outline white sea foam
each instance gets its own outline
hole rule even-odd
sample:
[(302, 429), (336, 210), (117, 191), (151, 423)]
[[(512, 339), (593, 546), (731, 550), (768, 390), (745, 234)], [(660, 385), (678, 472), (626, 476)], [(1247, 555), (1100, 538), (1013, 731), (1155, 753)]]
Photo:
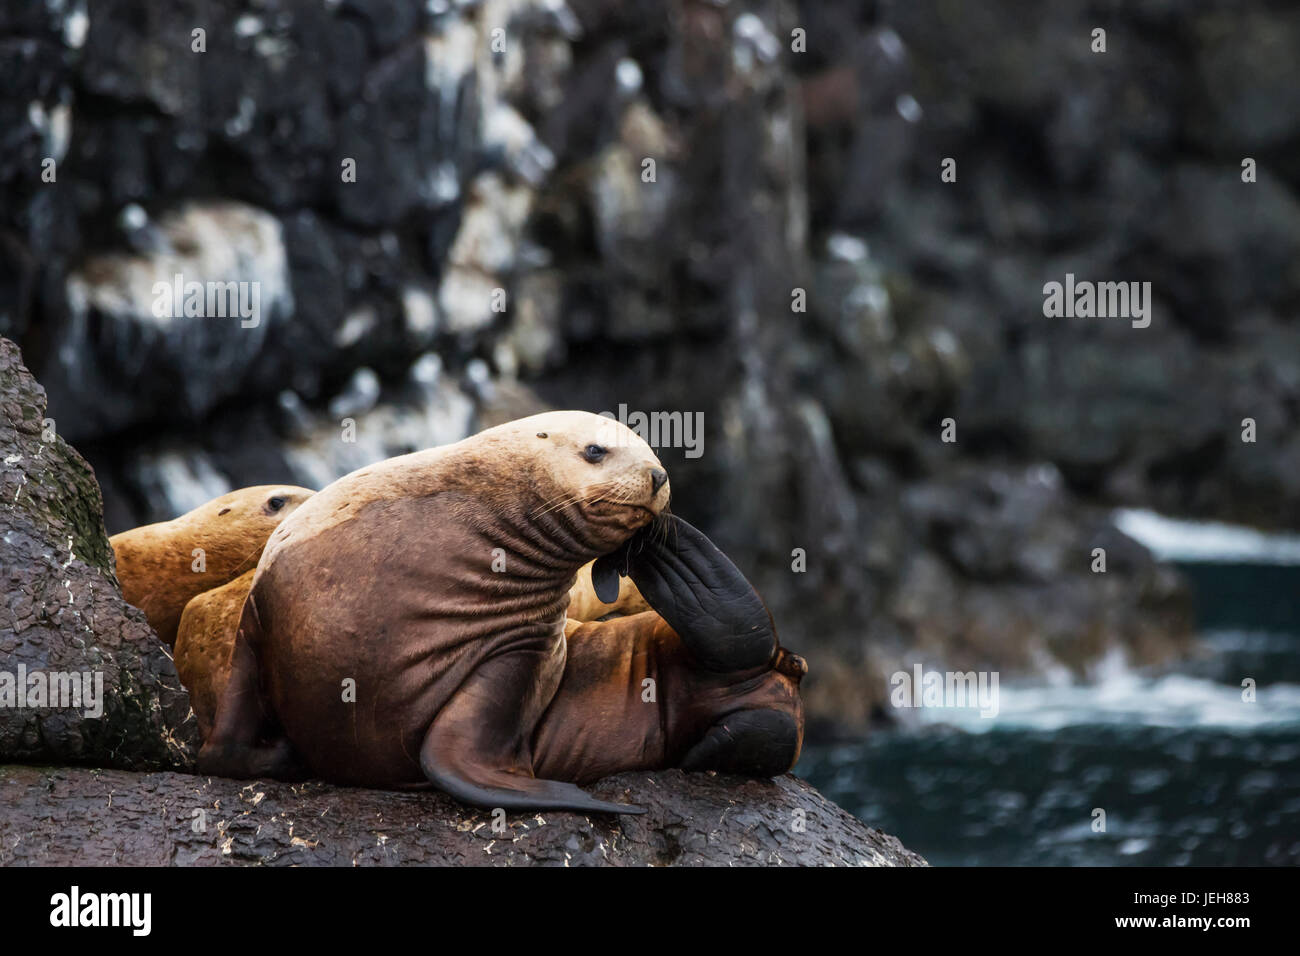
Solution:
[[(1300, 724), (1300, 684), (1287, 683), (1267, 684), (1259, 674), (1253, 702), (1245, 702), (1241, 686), (1184, 674), (1148, 676), (1108, 660), (1092, 682), (1071, 684), (1002, 682), (998, 714), (993, 719), (980, 718), (979, 712), (953, 708), (914, 711), (917, 721), (928, 724), (947, 723), (975, 732), (1010, 728), (1051, 731), (1071, 726), (1097, 724), (1192, 728), (1252, 729)], [(1275, 648), (1296, 640), (1291, 635), (1240, 632), (1245, 636), (1263, 640)]]
[(1113, 513), (1112, 519), (1117, 528), (1149, 548), (1159, 559), (1189, 562), (1224, 562), (1254, 564), (1300, 564), (1300, 535), (1267, 533), (1252, 528), (1215, 522), (1191, 521), (1171, 518), (1144, 509), (1120, 509)]

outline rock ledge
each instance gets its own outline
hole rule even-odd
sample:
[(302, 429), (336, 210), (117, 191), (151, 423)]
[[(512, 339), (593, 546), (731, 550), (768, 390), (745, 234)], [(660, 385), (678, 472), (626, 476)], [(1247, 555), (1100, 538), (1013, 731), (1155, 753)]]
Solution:
[(400, 793), (338, 787), (317, 783), (246, 782), (168, 772), (154, 773), (9, 765), (0, 768), (0, 865), (560, 865), (654, 866), (659, 865), (833, 865), (912, 866), (926, 863), (894, 838), (866, 826), (793, 775), (765, 782), (678, 771), (621, 774), (601, 781), (594, 789), (601, 795), (646, 807), (646, 815), (610, 817), (562, 812), (505, 815), (495, 831), (493, 812), (471, 809), (438, 792)]

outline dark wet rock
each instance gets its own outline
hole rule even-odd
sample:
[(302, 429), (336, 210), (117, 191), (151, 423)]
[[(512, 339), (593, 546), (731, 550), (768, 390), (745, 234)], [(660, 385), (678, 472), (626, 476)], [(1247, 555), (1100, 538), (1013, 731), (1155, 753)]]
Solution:
[[(1230, 318), (1251, 310), (1292, 303), (1300, 296), (1300, 202), (1293, 191), (1265, 166), (1254, 184), (1242, 184), (1239, 157), (1218, 168), (1184, 163), (1172, 171), (1168, 181), (1169, 194), (1160, 214), (1151, 220), (1151, 245), (1160, 255), (1145, 270), (1156, 287), (1163, 290), (1174, 313), (1165, 319), (1182, 320), (1206, 338), (1216, 341), (1235, 338), (1237, 322)], [(1178, 280), (1195, 271), (1208, 271), (1213, 278), (1207, 290)]]
[[(934, 477), (902, 483), (877, 463), (865, 460), (854, 478), (871, 490), (857, 501), (856, 522), (867, 548), (809, 548), (808, 572), (756, 575), (766, 600), (799, 602), (800, 614), (781, 619), (783, 641), (817, 663), (803, 684), (810, 714), (835, 714), (843, 724), (862, 724), (887, 711), (889, 676), (920, 662), (960, 670), (998, 670), (1007, 679), (1051, 672), (1087, 680), (1101, 660), (1118, 658), (1138, 666), (1157, 664), (1189, 652), (1193, 627), (1192, 606), (1180, 575), (1153, 560), (1148, 550), (1116, 530), (1105, 511), (1077, 501), (1052, 465), (1023, 467), (959, 465)], [(1098, 548), (1104, 552), (1105, 571), (1094, 570)], [(850, 626), (856, 640), (841, 636)]]
[[(852, 416), (851, 363), (829, 364), (813, 381), (842, 441), (866, 445), (870, 434), (897, 446), (915, 407), (934, 413), (944, 408), (963, 425), (967, 454), (1007, 453), (1026, 463), (1052, 462), (1074, 492), (1094, 500), (1277, 527), (1296, 527), (1300, 485), (1262, 476), (1270, 461), (1287, 461), (1300, 418), (1275, 381), (1294, 377), (1300, 358), (1276, 358), (1293, 327), (1300, 294), (1295, 110), (1288, 110), (1295, 64), (1284, 51), (1298, 21), (1290, 5), (1260, 0), (1243, 8), (1211, 0), (1196, 4), (1143, 3), (1105, 12), (1074, 1), (1031, 12), (1012, 2), (949, 6), (925, 13), (903, 2), (881, 4), (874, 20), (841, 4), (801, 4), (802, 17), (866, 34), (885, 25), (897, 33), (907, 54), (908, 86), (924, 111), (901, 167), (864, 185), (853, 178), (847, 141), (822, 138), (808, 158), (813, 238), (847, 227), (832, 211), (884, 203), (848, 224), (869, 249), (868, 266), (891, 296), (889, 314), (900, 336), (920, 322), (949, 333), (970, 374), (910, 379), (918, 388), (881, 395), (880, 345), (863, 392), (871, 409)], [(1130, 329), (1123, 320), (1056, 320), (1042, 316), (1042, 286), (1069, 272), (1082, 279), (1151, 282), (1154, 307), (1150, 329)], [(1239, 440), (1243, 417), (1269, 421), (1266, 455)], [(854, 291), (824, 286), (820, 307), (833, 317), (853, 308)], [(1249, 494), (1233, 488), (1240, 461), (1254, 462)], [(940, 182), (941, 158), (957, 159), (957, 182)], [(1107, 53), (1091, 52), (1091, 30), (1107, 30)], [(1256, 182), (1242, 182), (1242, 159), (1257, 162)], [(822, 50), (848, 48), (839, 38)], [(1254, 383), (1254, 368), (1271, 368)]]
[(1193, 17), (1188, 29), (1195, 61), (1196, 91), (1189, 99), (1192, 132), (1203, 146), (1214, 152), (1225, 151), (1230, 158), (1237, 158), (1237, 152), (1223, 149), (1230, 142), (1247, 151), (1293, 143), (1300, 134), (1300, 68), (1293, 53), (1300, 45), (1300, 14), (1288, 4), (1277, 4), (1242, 10), (1220, 7)]
[[(136, 769), (183, 768), (191, 763), (197, 736), (188, 701), (166, 651), (139, 611), (123, 601), (114, 576), (114, 559), (103, 526), (99, 489), (89, 465), (57, 434), (47, 414), (44, 392), (22, 365), (18, 348), (9, 340), (0, 338), (0, 499), (0, 571), (6, 606), (0, 629), (0, 759), (61, 762)], [(57, 682), (60, 707), (49, 688)]]
[[(564, 812), (500, 815), (468, 808), (439, 793), (396, 793), (309, 783), (248, 782), (171, 773), (139, 773), (0, 765), (0, 865), (411, 865), (698, 866), (702, 865), (919, 866), (926, 862), (893, 837), (870, 828), (791, 775), (767, 782), (679, 771), (622, 774), (602, 780), (592, 790), (606, 799), (639, 804), (648, 811), (642, 816), (590, 816)], [(63, 838), (69, 831), (79, 834), (75, 842)]]
[(106, 254), (90, 258), (66, 280), (67, 320), (49, 344), (57, 357), (42, 376), (72, 440), (120, 430), (139, 421), (139, 408), (157, 408), (162, 419), (196, 420), (245, 387), (272, 325), (286, 321), (295, 312), (280, 223), (271, 215), (240, 203), (190, 204), (158, 222), (155, 247), (141, 254)]

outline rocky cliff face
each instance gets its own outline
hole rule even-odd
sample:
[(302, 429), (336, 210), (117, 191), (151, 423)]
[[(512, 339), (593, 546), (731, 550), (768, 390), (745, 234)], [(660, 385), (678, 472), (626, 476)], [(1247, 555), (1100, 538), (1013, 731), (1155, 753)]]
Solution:
[[(961, 424), (965, 454), (1053, 462), (1075, 492), (1102, 501), (1277, 527), (1300, 525), (1300, 433), (1296, 400), (1300, 371), (1300, 167), (1295, 146), (1300, 143), (1299, 68), (1290, 52), (1300, 34), (1300, 11), (1286, 1), (1107, 4), (1073, 0), (1032, 11), (1011, 0), (932, 7), (895, 1), (876, 4), (876, 21), (898, 37), (910, 63), (907, 91), (920, 105), (916, 123), (887, 135), (852, 120), (814, 131), (809, 183), (815, 226), (852, 232), (867, 242), (890, 296), (890, 325), (903, 341), (927, 328), (947, 343), (931, 395)], [(1150, 327), (1135, 329), (1122, 319), (1045, 318), (1042, 286), (1069, 273), (1081, 280), (1150, 282), (1153, 304)], [(829, 60), (854, 56), (850, 4), (806, 4), (821, 9), (821, 35), (845, 38)], [(876, 152), (898, 159), (869, 179), (859, 158)], [(1255, 444), (1240, 440), (1245, 417), (1259, 426)], [(941, 181), (943, 159), (955, 160), (955, 182)], [(898, 376), (904, 383), (918, 374), (915, 364)], [(1106, 52), (1094, 52), (1100, 28)]]
[[(1027, 14), (1022, 5), (668, 0), (403, 4), (346, 0), (334, 5), (175, 3), (142, 19), (115, 3), (0, 13), (6, 100), (1, 106), (0, 331), (18, 337), (50, 395), (51, 415), (97, 468), (111, 529), (172, 516), (232, 486), (279, 480), (318, 486), (367, 461), (447, 440), (543, 405), (703, 415), (703, 447), (664, 449), (680, 511), (734, 555), (772, 606), (786, 643), (810, 657), (809, 714), (858, 727), (881, 709), (887, 674), (918, 659), (1011, 672), (1087, 666), (1111, 650), (1148, 663), (1187, 647), (1191, 612), (1178, 578), (1113, 529), (1104, 509), (1119, 503), (1275, 525), (1300, 525), (1300, 359), (1294, 315), (1300, 299), (1300, 110), (1294, 110), (1296, 11), (1283, 2), (1106, 5), (1074, 0)], [(1070, 273), (1087, 280), (1152, 282), (1152, 323), (1044, 317), (1043, 286)], [(261, 321), (155, 316), (153, 283), (177, 275), (258, 284)], [(1241, 442), (1242, 418), (1257, 422), (1258, 442)], [(1093, 573), (1094, 548), (1107, 550), (1107, 572)], [(1096, 27), (1106, 29), (1106, 53), (1091, 51)]]

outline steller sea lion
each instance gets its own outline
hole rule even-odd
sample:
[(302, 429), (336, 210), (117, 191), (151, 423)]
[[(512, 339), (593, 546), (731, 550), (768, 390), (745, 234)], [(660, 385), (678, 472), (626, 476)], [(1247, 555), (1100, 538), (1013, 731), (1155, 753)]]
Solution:
[[(543, 776), (581, 784), (627, 770), (710, 769), (755, 776), (774, 776), (793, 767), (801, 749), (804, 719), (798, 685), (807, 668), (802, 659), (779, 647), (770, 616), (758, 596), (734, 565), (701, 533), (676, 516), (665, 516), (666, 523), (639, 532), (620, 552), (600, 560), (603, 578), (619, 570), (631, 576), (622, 580), (618, 603), (604, 603), (595, 594), (589, 564), (572, 588), (564, 676), (533, 737), (534, 768)], [(189, 692), (203, 739), (208, 736), (218, 700), (229, 675), (231, 657), (244, 600), (252, 584), (253, 571), (193, 599), (183, 614), (175, 655), (177, 669)], [(581, 620), (573, 612), (576, 599), (582, 609), (607, 614), (629, 608), (627, 615), (611, 621)], [(647, 601), (630, 578), (640, 579), (675, 627), (656, 610), (637, 612)]]
[(623, 424), (587, 412), (550, 412), (491, 428), (458, 443), (394, 458), (352, 473), (315, 494), (271, 534), (244, 605), (226, 684), (211, 733), (198, 754), (201, 772), (240, 777), (312, 774), (334, 782), (389, 787), (433, 785), (468, 803), (502, 808), (637, 812), (636, 808), (593, 798), (570, 782), (536, 777), (532, 738), (564, 675), (567, 595), (579, 568), (597, 556), (609, 554), (662, 512), (670, 496), (668, 477), (650, 447)]
[[(183, 608), (177, 625), (169, 624), (177, 602), (184, 600), (189, 590), (174, 586), (174, 566), (158, 557), (164, 552), (184, 553), (195, 537), (209, 541), (235, 532), (235, 539), (215, 549), (219, 554), (230, 551), (229, 543), (238, 545), (237, 554), (256, 545), (256, 536), (264, 529), (262, 545), (278, 523), (227, 522), (226, 514), (243, 514), (250, 509), (234, 502), (262, 502), (262, 514), (278, 514), (281, 521), (312, 493), (308, 489), (282, 486), (258, 486), (234, 491), (176, 520), (138, 528), (113, 537), (119, 548), (119, 572), (124, 592), (153, 611), (145, 610), (152, 627), (173, 645), (175, 666), (188, 693), (203, 739), (210, 733), (218, 699), (229, 677), (231, 656), (242, 606), (250, 589), (261, 547), (251, 552), (248, 570), (234, 579), (194, 595)], [(591, 561), (580, 569), (570, 590), (568, 617), (584, 622), (613, 614), (629, 615), (649, 608), (629, 578), (621, 579), (618, 597), (609, 603), (599, 600), (591, 584)], [(223, 574), (210, 566), (206, 575), (191, 571), (181, 580), (198, 588), (220, 582)], [(158, 541), (166, 541), (166, 549), (160, 549)], [(152, 545), (145, 549), (146, 536)]]
[(117, 576), (126, 602), (144, 611), (150, 625), (167, 645), (175, 645), (179, 620), (189, 600), (201, 593), (223, 585), (256, 566), (270, 533), (314, 493), (298, 486), (262, 485), (232, 491), (174, 519), (136, 528), (110, 537), (116, 560)]
[[(250, 570), (226, 584), (195, 596), (185, 607), (179, 623), (174, 649), (174, 662), (180, 678), (187, 691), (199, 726), (201, 739), (206, 739), (210, 732), (219, 699), (229, 677), (231, 659), (243, 605), (252, 585), (255, 569)], [(629, 577), (619, 581), (619, 594), (613, 602), (603, 602), (596, 594), (591, 581), (591, 562), (578, 571), (570, 590), (568, 611), (569, 625), (594, 621), (599, 618), (614, 615), (626, 616), (648, 610), (649, 606)]]

